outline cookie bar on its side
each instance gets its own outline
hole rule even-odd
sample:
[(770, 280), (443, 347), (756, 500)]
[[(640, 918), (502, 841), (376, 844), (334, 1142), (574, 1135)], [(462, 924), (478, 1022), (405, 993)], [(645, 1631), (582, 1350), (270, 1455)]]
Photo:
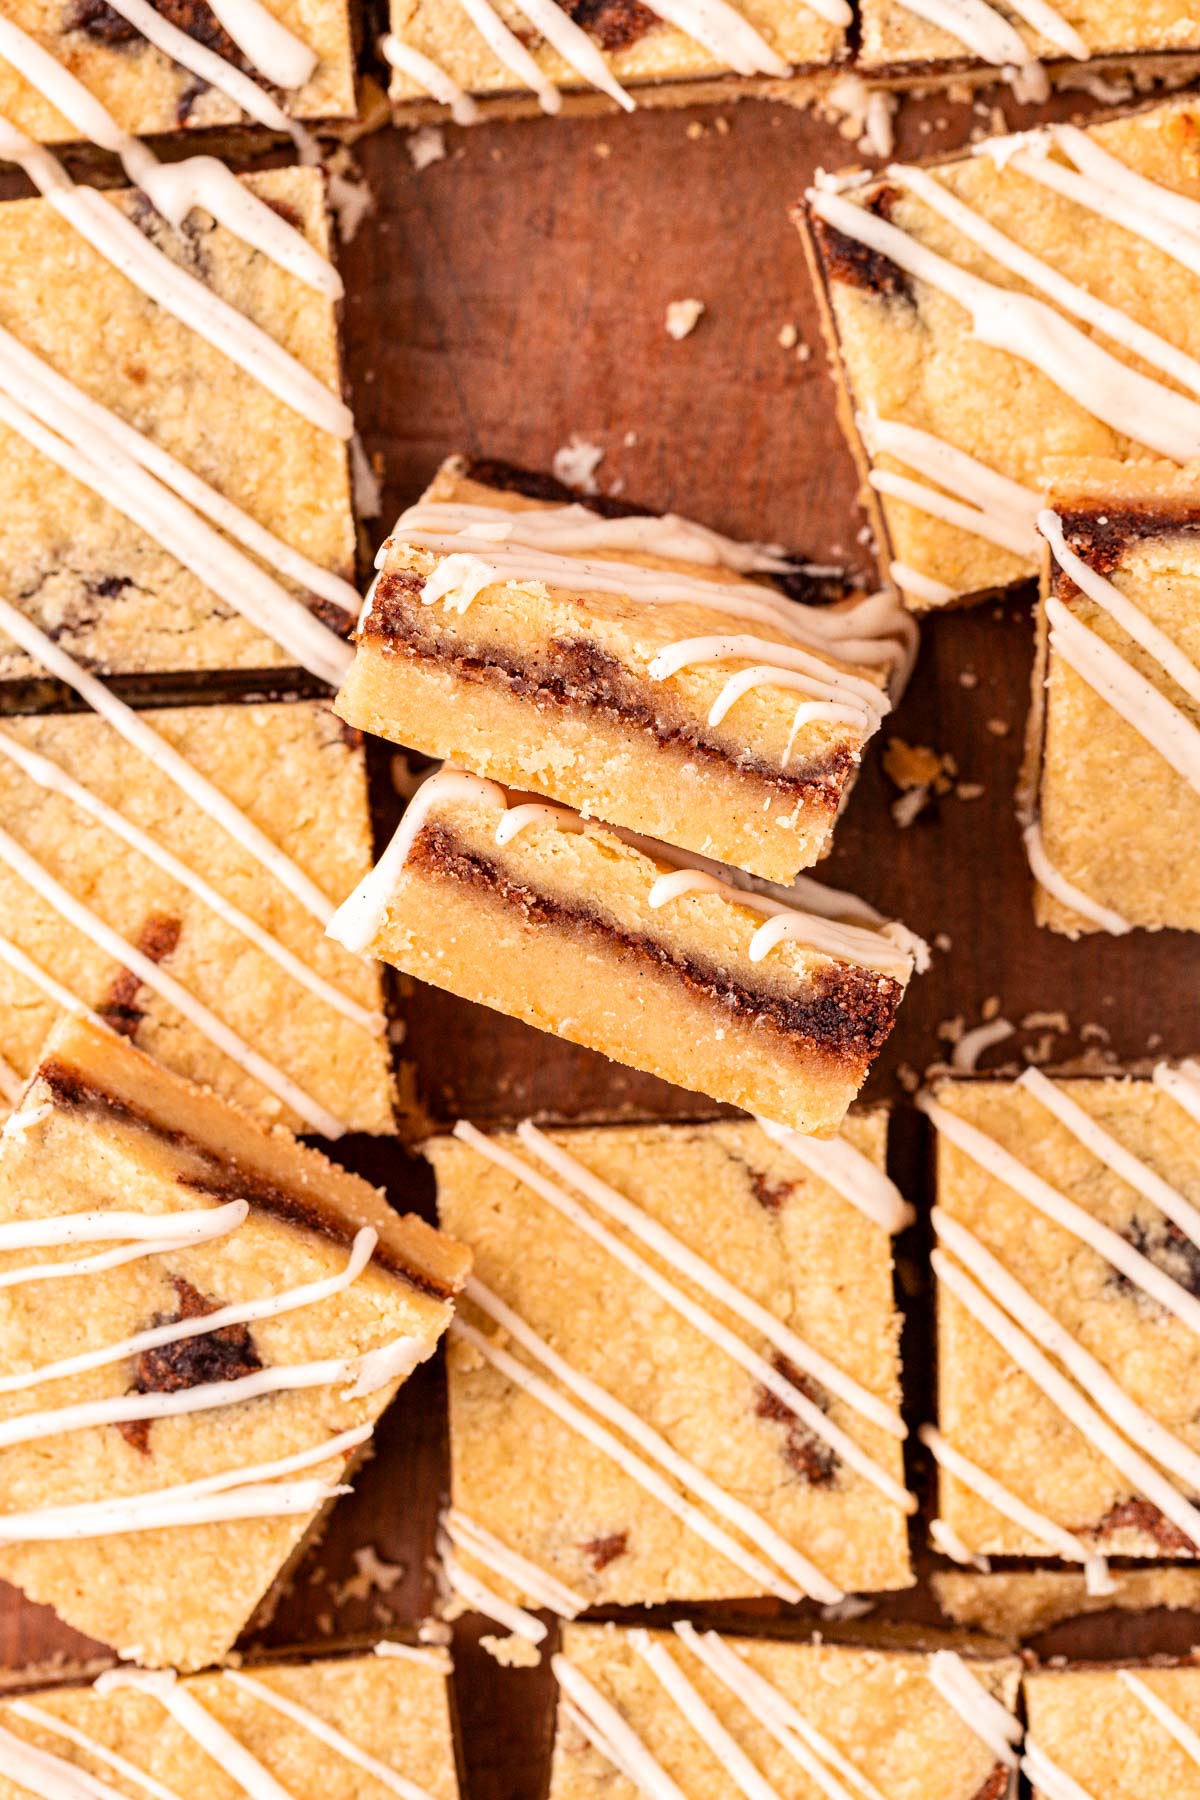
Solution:
[(739, 1800), (747, 1793), (800, 1795), (887, 1794), (891, 1800), (1002, 1800), (1008, 1792), (1021, 1729), (1014, 1715), (1020, 1678), (1019, 1659), (940, 1650), (929, 1654), (830, 1644), (740, 1638), (683, 1624), (671, 1632), (578, 1625), (565, 1628), (562, 1654), (554, 1660), (560, 1688), (550, 1800), (602, 1800), (644, 1793), (681, 1795), (684, 1800)]
[(1120, 934), (1134, 927), (1200, 930), (1200, 874), (1192, 848), (1200, 831), (1200, 462), (1183, 469), (1160, 463), (1130, 465), (1098, 461), (1049, 464), (1048, 509), (1041, 526), (1047, 541), (1039, 619), (1039, 644), (1027, 747), (1027, 842), (1035, 878), (1037, 922), (1073, 936), (1099, 930)]
[(770, 583), (789, 569), (783, 557), (725, 539), (684, 519), (599, 511), (569, 498), (539, 498), (553, 483), (456, 459), (445, 464), (423, 499), (399, 518), (359, 625), (356, 658), (336, 703), (348, 722), (445, 761), (773, 880), (787, 881), (825, 853), (866, 744), (889, 707), (889, 676), (898, 686), (911, 656), (914, 627), (885, 595), (835, 607), (800, 604)]
[(1058, 1795), (1086, 1795), (1088, 1800), (1200, 1800), (1200, 1766), (1195, 1747), (1200, 1725), (1200, 1671), (1194, 1664), (1171, 1667), (1156, 1663), (1150, 1666), (1035, 1669), (1024, 1676), (1022, 1691), (1028, 1724), (1025, 1767), (1036, 1800), (1055, 1800)]
[(594, 1128), (486, 1137), (468, 1126), (425, 1147), (437, 1173), (439, 1220), (474, 1256), (450, 1355), (451, 1509), (446, 1521), (454, 1592), (458, 1566), (508, 1602), (575, 1613), (587, 1606), (766, 1595), (834, 1601), (846, 1592), (911, 1586), (906, 1518), (915, 1504), (904, 1488), (897, 1318), (888, 1230), (904, 1209), (883, 1173), (887, 1120), (878, 1113), (848, 1121), (844, 1140), (790, 1149), (755, 1122)]
[(253, 1615), (269, 1604), (353, 1467), (367, 1452), (374, 1425), (408, 1374), (434, 1351), (469, 1263), (467, 1252), (415, 1217), (395, 1214), (379, 1192), (278, 1130), (270, 1135), (206, 1091), (190, 1086), (99, 1026), (69, 1018), (52, 1035), (41, 1064), (0, 1142), (0, 1576), (130, 1660), (191, 1670), (223, 1659)]
[[(212, 1086), (265, 1120), (336, 1137), (345, 1128), (387, 1134), (393, 1129), (393, 1082), (379, 970), (327, 940), (323, 927), (337, 900), (370, 867), (371, 835), (363, 748), (322, 702), (169, 708), (137, 714), (185, 763), (181, 778), (208, 781), (208, 791), (184, 791), (157, 753), (143, 755), (95, 712), (0, 721), (0, 1071), (9, 1101), (35, 1062), (48, 1029), (69, 1000), (88, 1008), (179, 1073)], [(207, 808), (224, 802), (233, 816), (223, 821)]]
[[(0, 1800), (26, 1800), (26, 1795), (127, 1792), (189, 1795), (198, 1800), (237, 1800), (247, 1792), (286, 1793), (293, 1800), (388, 1800), (400, 1793), (413, 1800), (459, 1800), (449, 1689), (450, 1661), (445, 1652), (384, 1644), (376, 1654), (247, 1666), (175, 1680), (172, 1674), (112, 1671), (92, 1685), (41, 1690), (0, 1704)], [(104, 1787), (80, 1786), (90, 1776)]]
[(1081, 1563), (1094, 1592), (1105, 1590), (1104, 1555), (1188, 1560), (1200, 1554), (1200, 1512), (1193, 1497), (1200, 1486), (1200, 1212), (1195, 1203), (1200, 1137), (1200, 1081), (1192, 1064), (1160, 1066), (1152, 1079), (1050, 1079), (1031, 1069), (1016, 1084), (987, 1080), (943, 1083), (924, 1104), (937, 1130), (937, 1285), (939, 1429), (923, 1433), (941, 1469), (935, 1544), (959, 1561), (996, 1554)]
[(972, 153), (925, 167), (894, 166), (879, 180), (836, 180), (813, 189), (797, 218), (808, 243), (841, 387), (843, 421), (870, 490), (877, 536), (894, 582), (914, 609), (938, 606), (1001, 591), (1036, 574), (1041, 562), (1035, 523), (1046, 456), (1200, 459), (1200, 364), (1192, 357), (1189, 324), (1200, 301), (1200, 277), (1188, 245), (1200, 224), (1200, 115), (1193, 100), (1178, 99), (1088, 128), (1058, 125), (977, 145)]
[(804, 891), (811, 912), (730, 885), (717, 865), (698, 866), (660, 844), (586, 822), (576, 812), (529, 799), (476, 776), (446, 768), (424, 782), (377, 867), (342, 906), (329, 929), (346, 947), (378, 955), (407, 973), (639, 1068), (806, 1132), (829, 1134), (838, 1126), (889, 1031), (921, 947), (900, 927), (840, 923), (816, 911), (878, 919), (864, 904), (808, 882)]

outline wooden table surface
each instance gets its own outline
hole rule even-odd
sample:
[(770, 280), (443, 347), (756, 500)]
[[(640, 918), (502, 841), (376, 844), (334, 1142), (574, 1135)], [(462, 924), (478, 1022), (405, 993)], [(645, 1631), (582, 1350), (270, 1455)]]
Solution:
[[(800, 244), (786, 213), (816, 169), (858, 160), (854, 146), (816, 115), (747, 102), (724, 109), (445, 130), (446, 158), (417, 173), (401, 133), (381, 131), (358, 146), (376, 208), (345, 252), (347, 365), (361, 431), (385, 472), (385, 519), (413, 500), (444, 454), (459, 450), (545, 468), (574, 434), (603, 448), (599, 488), (872, 574), (851, 457), (842, 443)], [(984, 1062), (993, 1067), (1027, 1047), (1057, 1064), (1103, 1047), (1125, 1063), (1197, 1050), (1200, 939), (1168, 933), (1072, 943), (1038, 930), (1012, 805), (1032, 660), (1028, 597), (931, 621), (911, 689), (883, 734), (952, 754), (976, 798), (947, 794), (901, 831), (890, 817), (895, 794), (873, 749), (823, 873), (948, 946), (911, 990), (866, 1096), (896, 1102), (892, 1169), (914, 1200), (926, 1199), (924, 1137), (903, 1080), (945, 1054), (944, 1021), (979, 1022), (990, 999), (1011, 1022), (1063, 1012), (1070, 1026), (1045, 1045), (1045, 1025), (1031, 1024)], [(378, 1435), (378, 1450), (259, 1641), (291, 1647), (410, 1632), (433, 1604), (429, 1562), (446, 1469), (443, 1380), (435, 1365), (411, 1380)], [(463, 1113), (486, 1125), (533, 1113), (569, 1119), (710, 1114), (711, 1105), (436, 992), (419, 988), (402, 996), (406, 1059), (425, 1116), (440, 1123)], [(545, 1791), (553, 1702), (547, 1672), (503, 1672), (476, 1647), (477, 1621), (457, 1627), (458, 1699), (469, 1800), (540, 1800)], [(1113, 1616), (1062, 1628), (1044, 1642), (1079, 1654), (1186, 1648), (1200, 1629), (1196, 1615)], [(0, 1587), (0, 1670), (96, 1653), (48, 1614)], [(952, 148), (990, 119), (995, 95), (980, 103), (908, 102), (899, 121), (899, 150), (909, 157)], [(904, 1347), (912, 1418), (930, 1411), (921, 1226), (899, 1242), (910, 1320)], [(337, 1150), (408, 1206), (430, 1207), (429, 1174), (396, 1143), (358, 1140)], [(353, 1553), (367, 1544), (399, 1571), (389, 1591), (363, 1592)], [(664, 330), (668, 302), (694, 296), (706, 309), (693, 334), (677, 343)], [(933, 1620), (937, 1613), (927, 1586), (877, 1609), (882, 1618)], [(742, 1612), (750, 1620), (783, 1616), (771, 1602)], [(384, 813), (389, 758), (375, 756)], [(1051, 103), (1057, 116), (1081, 110), (1074, 94)], [(1002, 95), (1008, 124), (1030, 118)], [(778, 342), (787, 324), (798, 330), (797, 349)]]

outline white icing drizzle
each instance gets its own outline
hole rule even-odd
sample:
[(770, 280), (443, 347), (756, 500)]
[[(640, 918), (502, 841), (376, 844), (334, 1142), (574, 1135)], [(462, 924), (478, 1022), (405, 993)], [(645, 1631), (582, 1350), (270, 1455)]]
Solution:
[[(77, 781), (49, 759), (0, 731), (0, 757), (6, 757), (40, 787), (60, 794), (101, 823), (196, 896), (218, 916), (270, 958), (294, 980), (334, 1010), (374, 1036), (384, 1035), (387, 1023), (383, 1014), (366, 1008), (328, 980), (233, 903), (225, 899), (211, 884), (148, 834)], [(77, 1010), (79, 1003), (61, 989), (58, 1003)], [(3, 947), (0, 943), (0, 959), (8, 961)], [(40, 979), (38, 984), (46, 986), (50, 978)]]
[(581, 1669), (562, 1653), (551, 1658), (552, 1669), (562, 1691), (573, 1704), (576, 1722), (582, 1724), (585, 1733), (622, 1774), (632, 1782), (637, 1791), (653, 1800), (686, 1800), (681, 1790), (652, 1755), (642, 1740), (615, 1706), (603, 1696)]
[(21, 167), (48, 203), (102, 256), (149, 298), (202, 337), (309, 423), (344, 441), (353, 435), (353, 416), (343, 400), (268, 333), (163, 252), (97, 190), (75, 185), (54, 156), (0, 117), (0, 155)]
[(770, 1140), (785, 1149), (808, 1170), (890, 1235), (900, 1232), (915, 1221), (916, 1213), (887, 1175), (843, 1136), (828, 1140), (819, 1140), (759, 1117), (755, 1120)]
[(105, 684), (90, 674), (14, 606), (0, 596), (0, 628), (51, 675), (71, 688), (98, 714), (262, 865), (303, 907), (325, 925), (335, 909), (304, 871), (232, 802), (135, 711), (117, 698)]
[(930, 1540), (935, 1549), (962, 1566), (972, 1567), (981, 1573), (991, 1573), (991, 1561), (989, 1557), (970, 1549), (957, 1531), (944, 1518), (934, 1517), (929, 1520), (928, 1530)]
[(210, 10), (245, 57), (271, 84), (284, 89), (295, 89), (303, 86), (311, 79), (318, 65), (316, 53), (258, 0), (209, 0)]
[[(230, 99), (259, 124), (292, 136), (296, 127), (272, 96), (228, 61), (173, 24), (148, 0), (111, 0), (111, 8), (130, 23), (137, 31), (166, 56)], [(236, 9), (241, 11), (241, 0), (236, 0)]]
[[(785, 78), (792, 74), (791, 66), (766, 41), (750, 22), (726, 0), (657, 0), (654, 9), (658, 16), (699, 43), (718, 60), (742, 76), (764, 74)], [(846, 0), (805, 0), (808, 8), (832, 24), (843, 27), (850, 24), (853, 16)]]
[(870, 486), (882, 495), (899, 500), (927, 514), (984, 539), (1023, 558), (1034, 554), (1037, 540), (1029, 529), (1010, 526), (1008, 522), (941, 493), (927, 485), (890, 471), (872, 469), (868, 477)]
[(969, 313), (976, 339), (1032, 365), (1094, 417), (1122, 435), (1182, 464), (1200, 457), (1200, 408), (1196, 403), (1122, 363), (1045, 302), (1027, 294), (987, 282), (928, 248), (906, 231), (875, 215), (846, 196), (814, 187), (807, 194), (813, 212), (832, 227), (886, 257), (909, 274), (948, 295)]
[(889, 577), (900, 591), (909, 594), (929, 607), (939, 607), (947, 605), (958, 597), (958, 590), (898, 560), (892, 560), (889, 565)]
[(1051, 1082), (1040, 1070), (1029, 1068), (1016, 1082), (1053, 1114), (1063, 1126), (1101, 1162), (1167, 1215), (1182, 1232), (1200, 1248), (1200, 1211), (1176, 1188), (1119, 1142), (1072, 1098), (1064, 1084)]
[(98, 1015), (77, 996), (32, 961), (20, 947), (7, 938), (0, 937), (0, 960), (22, 976), (66, 1012), (82, 1015), (98, 1022)]
[(333, 1751), (344, 1760), (365, 1773), (401, 1800), (432, 1800), (427, 1790), (362, 1749), (345, 1735), (309, 1709), (241, 1670), (226, 1669), (222, 1678), (283, 1716)]
[(1062, 601), (1051, 596), (1043, 604), (1050, 625), (1049, 644), (1095, 693), (1115, 710), (1193, 789), (1200, 793), (1200, 728), (1095, 632), (1080, 621)]
[(1143, 1679), (1131, 1669), (1119, 1669), (1117, 1673), (1118, 1679), (1130, 1690), (1146, 1709), (1165, 1730), (1193, 1763), (1200, 1765), (1200, 1734)]
[[(757, 1545), (793, 1582), (816, 1599), (829, 1603), (843, 1598), (841, 1590), (753, 1508), (723, 1488), (636, 1413), (569, 1362), (548, 1343), (521, 1316), (475, 1276), (468, 1276), (463, 1290), (467, 1298), (552, 1374), (566, 1389), (622, 1433), (684, 1486)], [(0, 1424), (0, 1445), (5, 1428)]]
[(1022, 1740), (1022, 1729), (1019, 1721), (984, 1685), (962, 1657), (954, 1651), (938, 1650), (930, 1656), (927, 1668), (929, 1679), (939, 1694), (977, 1737), (981, 1739), (995, 1758), (1010, 1768), (1016, 1768), (1019, 1759), (1014, 1748)]
[(3, 1755), (5, 1776), (19, 1781), (24, 1788), (45, 1800), (124, 1800), (116, 1789), (52, 1753), (38, 1748), (0, 1725), (0, 1751)]
[(733, 1646), (712, 1629), (699, 1633), (689, 1622), (681, 1621), (673, 1627), (681, 1640), (705, 1667), (737, 1698), (830, 1800), (851, 1800), (844, 1781), (866, 1800), (885, 1800), (876, 1786), (766, 1678), (757, 1672)]
[(923, 1094), (915, 1103), (931, 1120), (940, 1134), (995, 1179), (1007, 1186), (1061, 1228), (1079, 1239), (1192, 1330), (1200, 1334), (1200, 1301), (1113, 1230), (1029, 1169), (993, 1138)]
[(380, 38), (378, 47), (385, 59), (393, 68), (413, 81), (440, 103), (448, 107), (455, 124), (468, 126), (478, 122), (479, 110), (474, 99), (460, 87), (443, 67), (415, 48), (402, 42), (395, 34), (388, 32)]
[(180, 1800), (180, 1796), (150, 1775), (137, 1769), (125, 1758), (69, 1722), (28, 1701), (18, 1699), (7, 1703), (7, 1710), (41, 1729), (63, 1738), (150, 1795), (156, 1800)]
[(983, 60), (995, 66), (1014, 65), (1020, 67), (1030, 60), (1031, 52), (1015, 28), (984, 0), (903, 0), (904, 9), (957, 39)]
[(458, 1122), (453, 1135), (531, 1189), (546, 1203), (595, 1242), (720, 1350), (733, 1360), (801, 1420), (807, 1429), (830, 1445), (842, 1461), (907, 1514), (916, 1510), (916, 1502), (900, 1483), (775, 1367), (659, 1271), (621, 1238), (604, 1226), (564, 1190), (463, 1120)]
[(809, 652), (745, 634), (715, 635), (677, 641), (657, 654), (649, 665), (648, 676), (658, 683), (693, 665), (757, 659), (756, 665), (729, 678), (707, 716), (710, 727), (720, 723), (736, 700), (752, 689), (767, 686), (794, 687), (825, 702), (847, 709), (847, 721), (867, 735), (876, 728), (891, 706), (887, 694), (871, 682), (849, 674)]
[(764, 1777), (706, 1702), (664, 1645), (653, 1640), (645, 1629), (637, 1628), (628, 1632), (626, 1641), (652, 1672), (683, 1717), (747, 1800), (781, 1800), (778, 1790)]
[(495, 841), (499, 846), (506, 845), (526, 829), (539, 824), (547, 824), (570, 834), (583, 834), (588, 827), (582, 817), (548, 803), (530, 802), (514, 806), (510, 805), (496, 828)]
[(998, 1344), (1099, 1456), (1103, 1457), (1192, 1541), (1200, 1546), (1200, 1513), (1156, 1468), (1127, 1443), (1033, 1343), (943, 1252), (935, 1250), (931, 1259), (938, 1278), (979, 1324)]
[(161, 966), (111, 928), (102, 918), (67, 891), (47, 869), (4, 830), (0, 829), (0, 860), (73, 927), (181, 1014), (216, 1048), (319, 1133), (333, 1139), (343, 1136), (348, 1126), (252, 1046)]
[(940, 1432), (930, 1425), (922, 1425), (917, 1432), (920, 1440), (933, 1456), (938, 1465), (999, 1513), (1045, 1545), (1064, 1560), (1086, 1565), (1089, 1561), (1097, 1560), (1081, 1539), (1032, 1507), (993, 1477), (954, 1448)]
[(367, 1226), (357, 1233), (345, 1268), (336, 1275), (290, 1288), (259, 1300), (231, 1304), (199, 1317), (150, 1328), (113, 1344), (24, 1371), (0, 1376), (0, 1394), (16, 1392), (134, 1357), (154, 1348), (236, 1325), (276, 1317), (320, 1303), (347, 1289), (367, 1267), (377, 1242), (377, 1232)]
[(29, 34), (10, 20), (0, 18), (0, 54), (86, 137), (119, 157), (130, 180), (145, 192), (159, 212), (177, 229), (194, 208), (204, 207), (215, 220), (333, 301), (342, 297), (344, 286), (332, 263), (309, 243), (302, 232), (278, 215), (215, 157), (195, 156), (165, 165), (137, 138), (120, 128), (107, 110), (72, 73)]
[(116, 1212), (103, 1212), (60, 1215), (55, 1218), (13, 1221), (0, 1226), (0, 1251), (102, 1240), (133, 1239), (133, 1243), (94, 1257), (51, 1262), (0, 1272), (0, 1289), (39, 1280), (85, 1276), (147, 1256), (165, 1253), (212, 1240), (240, 1227), (250, 1210), (247, 1202), (239, 1199), (206, 1210), (150, 1215)]
[(652, 1464), (637, 1456), (618, 1438), (503, 1347), (456, 1315), (448, 1326), (451, 1336), (471, 1345), (509, 1381), (534, 1398), (596, 1448), (608, 1455), (626, 1474), (719, 1553), (768, 1592), (795, 1604), (804, 1596), (805, 1589), (778, 1574), (739, 1543), (673, 1487)]
[(500, 1625), (508, 1632), (535, 1646), (543, 1642), (549, 1632), (546, 1624), (520, 1606), (503, 1598), (459, 1562), (450, 1538), (444, 1529), (438, 1532), (436, 1543), (441, 1572), (450, 1591), (471, 1610)]
[(1037, 493), (1006, 477), (944, 439), (899, 421), (880, 418), (872, 407), (856, 415), (859, 432), (871, 455), (889, 454), (964, 498), (960, 501), (917, 482), (874, 469), (869, 479), (878, 492), (905, 499), (912, 505), (1025, 557), (1036, 555), (1038, 544), (1034, 523), (1040, 501)]
[(1193, 1119), (1200, 1121), (1200, 1062), (1187, 1059), (1176, 1068), (1172, 1069), (1165, 1063), (1156, 1064), (1152, 1072), (1152, 1079), (1155, 1085), (1185, 1109)]
[(254, 1800), (295, 1800), (295, 1796), (287, 1789), (178, 1681), (173, 1671), (117, 1668), (103, 1672), (94, 1683), (94, 1691), (102, 1697), (126, 1687), (151, 1695), (199, 1747)]
[(662, 1224), (593, 1173), (527, 1120), (516, 1127), (520, 1143), (596, 1206), (624, 1226), (664, 1260), (759, 1332), (796, 1366), (811, 1375), (846, 1404), (897, 1439), (903, 1440), (908, 1431), (898, 1412), (852, 1378), (768, 1310), (745, 1293)]
[(460, 0), (461, 6), (499, 62), (513, 74), (519, 83), (535, 93), (542, 111), (555, 116), (561, 109), (561, 95), (558, 88), (543, 72), (526, 47), (500, 16), (489, 0)]
[(636, 109), (634, 100), (613, 76), (603, 55), (590, 37), (554, 0), (515, 0), (518, 9), (550, 48), (554, 51), (584, 80), (611, 99), (624, 111), (631, 112)]
[(443, 1514), (441, 1525), (448, 1538), (462, 1551), (520, 1589), (535, 1604), (569, 1621), (588, 1608), (589, 1600), (536, 1564), (514, 1551), (477, 1522), (453, 1506)]
[(0, 1544), (80, 1540), (181, 1526), (276, 1516), (292, 1516), (312, 1511), (350, 1489), (316, 1480), (288, 1483), (278, 1479), (339, 1456), (344, 1458), (371, 1438), (373, 1426), (365, 1425), (347, 1430), (316, 1446), (270, 1462), (240, 1467), (191, 1482), (119, 1497), (46, 1508), (23, 1514), (0, 1514)]
[(1134, 930), (1133, 925), (1112, 909), (1094, 900), (1066, 878), (1051, 862), (1046, 852), (1040, 823), (1035, 820), (1024, 827), (1023, 839), (1031, 872), (1040, 886), (1063, 905), (1112, 935), (1123, 936)]
[(939, 1238), (976, 1279), (1045, 1350), (1056, 1356), (1076, 1381), (1125, 1435), (1144, 1447), (1154, 1459), (1192, 1488), (1200, 1492), (1200, 1454), (1160, 1423), (1131, 1397), (1097, 1358), (1093, 1356), (1013, 1277), (968, 1229), (941, 1209), (934, 1207), (933, 1222)]
[(1020, 1769), (1036, 1790), (1040, 1800), (1093, 1800), (1093, 1796), (1061, 1768), (1027, 1735)]

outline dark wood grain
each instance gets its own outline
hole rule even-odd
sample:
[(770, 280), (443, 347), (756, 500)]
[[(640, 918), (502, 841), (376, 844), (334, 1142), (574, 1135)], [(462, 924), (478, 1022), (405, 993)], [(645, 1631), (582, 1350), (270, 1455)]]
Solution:
[[(446, 130), (447, 159), (416, 174), (400, 134), (383, 132), (360, 146), (377, 210), (345, 253), (347, 362), (361, 430), (385, 470), (387, 514), (413, 499), (445, 453), (459, 450), (545, 467), (574, 431), (605, 447), (600, 486), (871, 574), (853, 466), (840, 437), (800, 245), (786, 214), (815, 169), (854, 158), (835, 128), (811, 115), (749, 103), (727, 111)], [(892, 1165), (915, 1199), (924, 1195), (927, 1146), (901, 1077), (945, 1053), (938, 1025), (959, 1015), (973, 1025), (992, 996), (1015, 1024), (1035, 1012), (1064, 1010), (1072, 1028), (1052, 1041), (1056, 1062), (1085, 1050), (1084, 1026), (1102, 1026), (1113, 1054), (1130, 1062), (1199, 1046), (1200, 939), (1171, 934), (1070, 943), (1035, 929), (1012, 797), (1029, 692), (1029, 596), (931, 623), (911, 690), (885, 733), (954, 754), (963, 780), (983, 787), (975, 800), (948, 795), (902, 832), (889, 816), (894, 793), (872, 755), (824, 873), (949, 944), (911, 993), (867, 1096), (897, 1102)], [(271, 1645), (332, 1642), (363, 1633), (410, 1633), (433, 1601), (427, 1563), (446, 1472), (441, 1373), (431, 1368), (410, 1383), (380, 1432), (378, 1450), (260, 1641)], [(424, 988), (404, 997), (407, 1059), (424, 1112), (437, 1124), (464, 1112), (487, 1124), (534, 1112), (569, 1119), (711, 1112), (708, 1104)], [(471, 1800), (540, 1800), (549, 1763), (551, 1687), (545, 1671), (503, 1674), (477, 1645), (478, 1623), (458, 1627), (458, 1701)], [(920, 1227), (898, 1246), (909, 1322), (905, 1344), (910, 1414), (926, 1416), (931, 1402), (923, 1234)], [(1190, 1644), (1197, 1620), (1091, 1619), (1058, 1634), (1053, 1646), (1091, 1655)], [(10, 1670), (89, 1648), (43, 1612), (0, 1592), (0, 1665)], [(387, 1186), (397, 1204), (430, 1208), (429, 1172), (398, 1144), (353, 1141), (338, 1154)], [(987, 112), (933, 101), (905, 109), (900, 148), (912, 156), (963, 142)], [(404, 1571), (388, 1596), (347, 1597), (356, 1549), (367, 1543)], [(663, 329), (667, 302), (694, 295), (707, 309), (693, 336), (675, 344)], [(889, 1617), (930, 1620), (937, 1615), (926, 1586), (884, 1608)], [(812, 352), (806, 362), (777, 342), (789, 322)], [(782, 1618), (775, 1606), (746, 1609), (748, 1619)], [(1034, 1047), (1043, 1030), (1030, 1026), (1014, 1042)]]

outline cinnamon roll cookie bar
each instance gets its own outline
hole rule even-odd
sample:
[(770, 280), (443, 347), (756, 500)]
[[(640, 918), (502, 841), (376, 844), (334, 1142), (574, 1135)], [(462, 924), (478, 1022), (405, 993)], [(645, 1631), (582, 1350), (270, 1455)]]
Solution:
[(868, 486), (876, 532), (891, 579), (912, 607), (923, 610), (1002, 591), (1036, 574), (1041, 562), (1035, 523), (1046, 457), (1166, 458), (1180, 465), (1200, 458), (1200, 367), (1188, 329), (1200, 297), (1200, 110), (1186, 97), (1090, 127), (1051, 125), (1023, 135), (985, 140), (969, 154), (924, 167), (892, 165), (881, 179), (832, 178), (813, 187), (797, 216), (810, 250), (841, 390), (843, 421)]
[(1036, 1800), (1079, 1800), (1200, 1800), (1200, 1672), (1192, 1662), (1174, 1665), (1157, 1658), (1152, 1664), (1099, 1667), (1036, 1668), (1025, 1674), (1021, 1690), (1028, 1723), (1024, 1767)]
[(377, 867), (342, 905), (329, 929), (346, 948), (373, 954), (412, 975), (649, 1072), (808, 1133), (835, 1131), (887, 1036), (924, 944), (861, 902), (810, 882), (778, 899), (731, 884), (729, 871), (607, 827), (462, 771), (446, 769), (424, 782)]
[(74, 1017), (61, 1023), (0, 1138), (0, 1576), (132, 1661), (191, 1670), (223, 1659), (255, 1611), (267, 1605), (369, 1444), (377, 1420), (405, 1377), (433, 1352), (467, 1268), (468, 1253), (414, 1217), (395, 1214), (378, 1191), (277, 1130), (269, 1134), (207, 1091), (192, 1087), (101, 1026)]
[(886, 594), (832, 605), (803, 604), (771, 583), (805, 584), (804, 573), (778, 554), (728, 540), (687, 520), (582, 505), (537, 477), (456, 460), (445, 464), (425, 496), (397, 521), (359, 626), (356, 658), (336, 703), (347, 721), (438, 758), (774, 880), (786, 881), (823, 855), (864, 750), (907, 672), (915, 647), (913, 626)]
[[(436, 1170), (440, 1224), (472, 1249), (474, 1268), (453, 1326), (450, 1357), (451, 1507), (442, 1524), (450, 1592), (536, 1643), (545, 1632), (524, 1608), (574, 1615), (586, 1607), (763, 1595), (835, 1603), (848, 1592), (911, 1586), (907, 1518), (916, 1505), (904, 1487), (897, 1317), (889, 1236), (910, 1215), (884, 1172), (886, 1118), (880, 1112), (848, 1121), (843, 1137), (825, 1145), (752, 1122), (542, 1131), (526, 1122), (515, 1135), (485, 1136), (467, 1124), (425, 1146)], [(638, 1321), (634, 1332), (611, 1330), (616, 1317)]]

